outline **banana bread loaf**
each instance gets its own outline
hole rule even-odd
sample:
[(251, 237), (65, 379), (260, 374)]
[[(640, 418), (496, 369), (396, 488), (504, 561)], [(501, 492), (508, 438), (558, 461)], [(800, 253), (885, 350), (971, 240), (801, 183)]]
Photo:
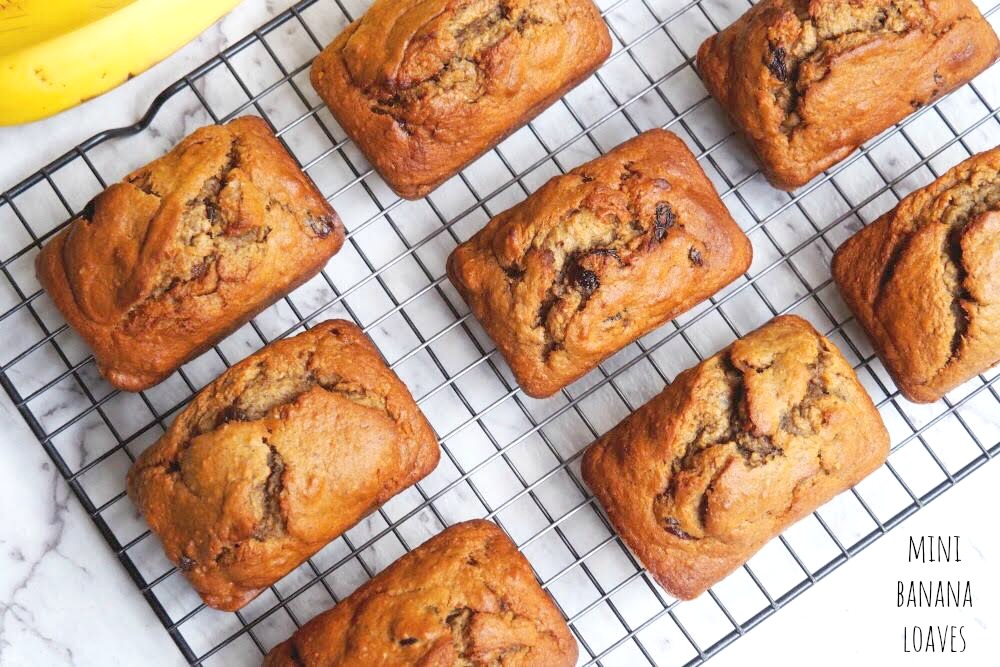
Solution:
[(376, 0), (362, 18), (349, 25), (313, 62), (311, 82), (338, 122), (393, 190), (406, 199), (420, 198), (526, 123), (597, 69), (610, 53), (611, 40), (603, 19), (591, 0)]
[(440, 457), (434, 432), (399, 379), (384, 365), (375, 347), (353, 323), (329, 320), (293, 338), (275, 342), (226, 371), (210, 384), (180, 413), (165, 435), (138, 458), (128, 475), (128, 493), (163, 543), (167, 556), (183, 571), (207, 604), (218, 609), (236, 610), (393, 496), (430, 473)]
[(336, 606), (307, 623), (288, 640), (274, 648), (264, 660), (265, 667), (328, 667), (354, 665), (381, 666), (412, 665), (426, 667), (465, 665), (568, 667), (576, 663), (577, 644), (554, 604), (536, 582), (530, 566), (502, 530), (487, 521), (472, 521), (452, 526), (403, 557)]
[(968, 159), (928, 186), (909, 195), (893, 209), (843, 243), (834, 256), (832, 270), (835, 281), (904, 396), (915, 402), (931, 402), (1000, 361), (1000, 147)]
[(100, 372), (116, 387), (137, 392), (158, 383), (184, 363), (196, 357), (285, 294), (318, 273), (344, 242), (343, 227), (337, 215), (259, 117), (244, 117), (225, 125), (200, 128), (171, 151), (98, 195), (70, 225), (48, 243), (37, 257), (36, 267), (39, 280), (65, 318), (92, 349)]
[(860, 145), (908, 115), (973, 78), (997, 59), (1000, 49), (995, 33), (971, 0), (761, 0), (728, 28), (708, 38), (699, 48), (697, 65), (705, 84), (756, 153), (770, 182), (778, 188), (792, 189), (810, 181), (814, 176), (848, 156)]
[(678, 377), (666, 389), (596, 442), (584, 455), (583, 475), (623, 539), (666, 591), (681, 599), (692, 599), (744, 563), (771, 538), (837, 494), (857, 483), (887, 459), (889, 438), (880, 416), (848, 363), (828, 340), (797, 316), (778, 317)]
[(449, 277), (507, 360), (524, 391), (537, 398), (550, 395), (596, 367), (603, 359), (713, 294), (748, 269), (752, 253), (750, 243), (729, 214), (691, 152), (678, 137), (664, 130), (651, 130), (623, 144), (606, 155), (549, 181), (527, 200), (492, 219), (486, 227), (452, 253), (447, 264)]

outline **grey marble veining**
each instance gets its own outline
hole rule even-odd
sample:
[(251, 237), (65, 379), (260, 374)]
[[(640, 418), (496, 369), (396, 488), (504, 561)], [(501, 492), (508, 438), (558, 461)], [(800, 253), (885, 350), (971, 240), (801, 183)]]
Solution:
[[(325, 305), (336, 289), (353, 293), (323, 316), (355, 316), (374, 325), (368, 333), (416, 396), (439, 434), (451, 433), (442, 466), (421, 485), (427, 494), (446, 489), (462, 470), (480, 467), (471, 477), (475, 487), (456, 485), (434, 505), (448, 523), (479, 515), (479, 494), (492, 506), (502, 505), (520, 487), (510, 468), (495, 455), (497, 445), (527, 480), (540, 478), (626, 414), (628, 407), (609, 391), (596, 392), (537, 434), (528, 431), (563, 407), (566, 399), (501, 401), (511, 374), (473, 320), (467, 337), (456, 329), (442, 336), (434, 352), (413, 348), (456, 321), (444, 298), (430, 288), (407, 315), (382, 315), (391, 305), (386, 292), (403, 302), (431, 283), (423, 267), (437, 279), (455, 239), (445, 233), (381, 274), (381, 285), (370, 279), (371, 270), (436, 232), (470, 203), (451, 182), (435, 200), (444, 220), (426, 202), (398, 203), (375, 176), (362, 179), (370, 195), (353, 186), (334, 200), (350, 231), (364, 226), (327, 269), (330, 283), (318, 277), (259, 319), (269, 338), (296, 324), (297, 316)], [(183, 665), (182, 657), (5, 395), (0, 399), (0, 665)], [(976, 656), (996, 648), (998, 534), (984, 508), (997, 506), (1000, 465), (980, 471), (815, 588), (714, 660), (727, 664), (795, 664), (794, 656), (812, 655), (812, 664), (898, 662), (897, 631), (915, 616), (892, 608), (896, 573), (917, 577), (925, 570), (904, 568), (902, 549), (908, 534), (960, 533), (968, 546), (963, 576), (976, 579), (984, 604), (956, 617), (975, 629)], [(0, 128), (0, 190), (14, 183), (100, 129), (134, 123), (162, 88), (290, 4), (249, 0), (171, 58), (113, 92), (54, 118), (20, 128)], [(176, 376), (145, 394), (148, 402), (111, 391), (90, 362), (29, 404), (72, 470), (97, 460), (117, 442), (110, 423), (135, 455), (157, 438), (161, 424), (142, 430), (156, 412), (173, 410), (190, 392)], [(212, 120), (189, 90), (170, 100), (149, 130), (136, 137), (104, 144), (89, 154), (102, 174), (113, 180), (162, 153), (195, 128)], [(620, 115), (560, 154), (561, 166), (549, 161), (454, 225), (455, 238), (467, 238), (492, 215), (513, 204), (562, 168), (584, 161), (635, 131)], [(320, 160), (330, 143), (315, 123), (301, 123), (283, 137), (317, 183), (330, 193), (368, 171), (350, 144), (344, 148), (353, 168), (337, 153)], [(501, 515), (509, 532), (516, 541), (534, 540), (524, 549), (542, 580), (558, 575), (567, 562), (566, 548), (551, 534), (532, 540), (546, 523), (524, 494)], [(771, 238), (755, 245), (756, 266), (766, 266), (813, 234), (808, 218), (844, 205), (835, 193), (820, 191), (798, 208), (783, 211), (769, 226)], [(758, 283), (777, 307), (784, 308), (824, 281), (831, 248), (816, 242), (797, 255), (801, 281), (784, 264)], [(650, 355), (660, 373), (672, 376), (732, 339), (726, 326), (707, 320)], [(10, 377), (22, 395), (29, 395), (67, 367), (50, 347), (41, 347), (13, 368)], [(784, 535), (811, 568), (839, 555), (838, 547), (811, 517)], [(847, 493), (821, 509), (823, 520), (848, 544), (875, 526)], [(318, 102), (301, 73), (295, 77), (306, 100), (286, 86), (263, 98), (259, 106), (281, 127)], [(182, 631), (195, 652), (207, 650), (239, 627), (234, 615), (207, 611)], [(555, 516), (574, 510), (585, 498), (569, 472), (560, 469), (534, 492)], [(754, 569), (779, 591), (795, 586), (803, 574), (775, 542), (753, 559)], [(281, 74), (259, 44), (231, 61), (253, 95), (272, 84)], [(120, 452), (80, 481), (95, 503), (118, 494), (129, 458)], [(247, 97), (222, 68), (195, 84), (220, 116), (244, 103)], [(649, 8), (666, 13), (680, 5), (670, 0), (633, 0), (615, 10), (621, 35), (632, 36), (655, 24)], [(745, 226), (781, 207), (787, 198), (757, 181), (747, 184), (747, 208), (730, 198), (734, 216)], [(863, 483), (864, 497), (883, 518), (910, 501), (884, 470)], [(569, 616), (588, 606), (592, 583), (576, 568), (548, 588)], [(933, 448), (948, 467), (969, 459), (969, 439), (952, 419), (935, 426)], [(291, 67), (310, 57), (316, 48), (294, 21), (269, 39), (282, 63)], [(899, 452), (898, 463), (919, 493), (944, 477), (915, 442)], [(902, 403), (883, 412), (897, 441), (940, 414), (940, 407)], [(179, 618), (200, 603), (190, 586), (176, 572), (155, 589), (170, 617)], [(1000, 421), (993, 400), (983, 393), (963, 415), (971, 429), (987, 442), (1000, 440)], [(653, 655), (676, 658), (687, 642), (670, 623), (650, 625), (641, 638)], [(616, 380), (634, 407), (663, 387), (659, 373), (627, 371)], [(613, 542), (587, 560), (610, 587), (629, 568), (625, 552)], [(575, 136), (574, 120), (558, 105), (538, 119), (535, 125), (552, 147)], [(332, 38), (346, 22), (330, 0), (310, 6), (306, 17), (321, 42)], [(624, 589), (615, 595), (629, 624), (637, 625), (659, 605), (648, 590)], [(144, 577), (151, 579), (171, 569), (154, 536), (129, 551)], [(602, 117), (609, 105), (593, 80), (569, 94), (577, 113), (588, 122)], [(489, 192), (508, 175), (489, 155), (466, 170), (467, 182), (480, 193)], [(591, 547), (607, 537), (596, 517), (580, 512), (562, 527), (574, 540)], [(146, 528), (126, 500), (104, 517), (123, 543)], [(744, 331), (763, 323), (771, 313), (757, 300), (739, 298), (726, 309)], [(532, 164), (544, 150), (523, 130), (503, 145), (518, 170)], [(99, 189), (92, 176), (83, 172), (56, 175), (77, 209)], [(25, 196), (24, 214), (41, 225), (58, 225), (64, 213), (50, 198)], [(753, 615), (761, 603), (734, 578), (716, 589), (734, 609)], [(326, 579), (335, 596), (346, 595), (368, 577), (355, 560)], [(227, 360), (236, 361), (260, 347), (260, 339), (244, 328), (219, 345)], [(365, 550), (365, 565), (376, 572), (403, 553), (400, 542), (386, 539)], [(695, 633), (719, 624), (708, 603), (679, 606), (678, 614)], [(297, 598), (293, 610), (300, 622), (329, 607), (330, 599), (317, 585)], [(212, 351), (185, 367), (191, 383), (201, 387), (225, 367)], [(648, 94), (629, 109), (631, 123), (663, 123), (663, 100)], [(437, 517), (424, 510), (400, 530), (407, 541), (418, 544), (438, 530)], [(575, 627), (597, 641), (607, 641), (619, 620), (597, 613), (580, 619)], [(733, 178), (752, 173), (752, 160), (737, 143), (716, 155)], [(626, 96), (643, 86), (627, 79), (627, 59), (621, 58), (606, 73), (607, 85)], [(295, 626), (280, 614), (257, 628), (265, 646), (281, 641)], [(837, 179), (853, 202), (872, 192), (872, 180), (854, 170)], [(374, 514), (349, 532), (356, 545), (386, 529), (385, 518)], [(669, 54), (658, 62), (665, 69), (684, 59), (666, 40), (651, 40), (637, 51)], [(412, 489), (386, 504), (386, 516), (396, 518), (422, 502)], [(312, 560), (319, 568), (333, 566), (348, 553), (342, 541), (335, 541)], [(712, 114), (692, 118), (692, 131), (725, 137), (726, 127)], [(260, 657), (255, 647), (244, 641), (221, 664), (253, 664)], [(68, 332), (59, 341), (70, 365), (87, 357), (87, 350)], [(33, 289), (31, 256), (8, 266), (18, 283)], [(312, 575), (303, 566), (275, 586), (284, 594), (306, 584)], [(608, 373), (625, 368), (639, 353), (634, 345), (603, 364)], [(33, 304), (46, 326), (61, 321), (44, 295)], [(697, 82), (667, 91), (674, 102), (697, 100)], [(896, 199), (889, 194), (858, 213), (868, 222)], [(268, 591), (244, 610), (251, 619), (276, 602)], [(828, 234), (836, 243), (861, 225), (853, 218)], [(906, 192), (929, 180), (925, 169), (896, 187)], [(20, 352), (25, 340), (0, 346), (0, 363)], [(596, 372), (571, 387), (575, 396), (597, 384)], [(0, 250), (23, 247), (27, 240), (0, 235)], [(105, 396), (100, 409), (70, 426), (63, 425)], [(375, 202), (392, 205), (395, 231), (378, 212)], [(489, 413), (472, 420), (454, 395), (459, 392), (472, 409)], [(862, 379), (877, 401), (885, 395), (868, 373)], [(638, 664), (644, 657), (625, 653), (607, 664)], [(38, 326), (18, 313), (4, 328)], [(0, 219), (0, 231), (18, 234), (17, 221)], [(0, 313), (18, 300), (0, 289)], [(906, 163), (892, 154), (887, 166), (902, 173)], [(668, 333), (664, 329), (644, 337), (653, 346)], [(343, 2), (356, 16), (367, 1)], [(851, 641), (830, 642), (831, 628)], [(445, 376), (461, 378), (442, 388)], [(682, 46), (698, 34), (681, 35)], [(864, 341), (849, 325), (852, 340)], [(689, 322), (700, 309), (678, 319)]]

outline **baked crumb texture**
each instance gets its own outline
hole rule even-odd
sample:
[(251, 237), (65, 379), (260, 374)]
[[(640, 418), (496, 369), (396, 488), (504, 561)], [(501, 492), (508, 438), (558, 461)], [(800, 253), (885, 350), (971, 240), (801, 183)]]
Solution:
[(596, 367), (600, 361), (721, 289), (749, 268), (752, 252), (749, 241), (733, 220), (691, 152), (678, 137), (664, 130), (652, 130), (628, 141), (606, 155), (549, 181), (525, 201), (493, 218), (486, 227), (454, 251), (448, 261), (448, 275), (506, 359), (525, 392), (536, 397), (549, 396)]
[(889, 436), (873, 403), (838, 350), (805, 321), (795, 316), (779, 317), (680, 375), (664, 390), (595, 443), (583, 457), (583, 475), (623, 539), (662, 586), (681, 600), (694, 598), (744, 563), (771, 538), (839, 493), (852, 486), (882, 464), (888, 455)]
[(265, 667), (326, 667), (337, 665), (395, 666), (399, 665), (448, 666), (568, 667), (576, 663), (577, 646), (558, 609), (537, 583), (527, 561), (500, 529), (487, 521), (472, 521), (452, 526), (404, 556), (329, 611), (308, 622), (288, 640), (272, 649), (264, 661)]
[(168, 558), (180, 568), (210, 607), (235, 611), (396, 494), (430, 473), (440, 457), (435, 435), (406, 388), (384, 364), (374, 346), (354, 324), (337, 320), (324, 322), (291, 339), (277, 341), (228, 370), (198, 394), (178, 416), (165, 435), (141, 455), (128, 474), (128, 493), (162, 542)]
[(87, 205), (81, 215), (44, 247), (35, 262), (39, 280), (66, 319), (92, 349), (100, 372), (115, 387), (136, 392), (158, 383), (184, 363), (198, 356), (266, 307), (320, 271), (342, 245), (344, 236), (341, 220), (260, 118), (244, 117), (224, 125), (201, 128), (178, 144), (172, 151), (106, 189)]
[(903, 395), (914, 402), (932, 402), (1000, 361), (1000, 149), (993, 149), (966, 160), (926, 187), (912, 193), (890, 211), (846, 241), (836, 252), (832, 265), (833, 276), (843, 296), (876, 347), (878, 353)]
[(610, 34), (597, 8), (588, 0), (376, 0), (360, 19), (350, 24), (315, 60), (311, 74), (312, 83), (336, 119), (392, 189), (407, 199), (420, 198), (527, 122), (596, 70), (611, 52)]
[(861, 144), (926, 105), (972, 79), (1000, 57), (1000, 45), (993, 30), (971, 0), (761, 0), (727, 29), (708, 38), (700, 47), (696, 64), (708, 89), (749, 142), (761, 162), (765, 174), (774, 186), (788, 190), (803, 185), (827, 168), (844, 159)]

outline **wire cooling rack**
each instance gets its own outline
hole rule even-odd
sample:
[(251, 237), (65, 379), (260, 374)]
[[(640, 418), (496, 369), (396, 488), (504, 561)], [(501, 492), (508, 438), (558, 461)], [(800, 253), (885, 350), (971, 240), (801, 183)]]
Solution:
[[(1000, 75), (996, 68), (931, 107), (922, 109), (792, 196), (770, 189), (698, 80), (692, 61), (699, 42), (748, 9), (742, 1), (610, 0), (599, 3), (616, 41), (615, 51), (599, 73), (423, 201), (402, 202), (389, 191), (327, 113), (307, 81), (311, 58), (368, 4), (366, 0), (303, 0), (162, 92), (140, 123), (95, 136), (0, 196), (0, 382), (190, 664), (250, 664), (301, 624), (445, 526), (472, 517), (491, 517), (511, 535), (565, 615), (581, 647), (581, 663), (695, 665), (712, 656), (1000, 451), (1000, 403), (996, 370), (967, 384), (932, 406), (917, 406), (902, 399), (830, 282), (828, 266), (833, 249), (846, 237), (966, 156), (997, 145)], [(155, 441), (175, 413), (218, 373), (268, 342), (335, 315), (359, 322), (413, 392), (441, 438), (443, 462), (431, 476), (385, 505), (236, 614), (206, 608), (170, 563), (123, 491), (126, 469), (142, 449)], [(830, 336), (853, 363), (891, 431), (893, 446), (888, 463), (850, 492), (843, 494), (772, 542), (741, 569), (693, 602), (678, 603), (656, 585), (617, 538), (580, 480), (578, 462), (585, 447), (683, 370), (779, 313), (802, 314)], [(33, 269), (34, 255), (97, 191), (168, 149), (195, 127), (249, 113), (264, 117), (342, 215), (349, 230), (348, 242), (322, 273), (159, 386), (139, 395), (114, 391), (97, 374), (91, 356), (39, 288)], [(548, 179), (653, 126), (667, 127), (687, 141), (753, 243), (755, 258), (750, 271), (714, 298), (617, 354), (598, 369), (548, 401), (532, 400), (519, 392), (510, 372), (444, 276), (445, 258), (453, 247)]]

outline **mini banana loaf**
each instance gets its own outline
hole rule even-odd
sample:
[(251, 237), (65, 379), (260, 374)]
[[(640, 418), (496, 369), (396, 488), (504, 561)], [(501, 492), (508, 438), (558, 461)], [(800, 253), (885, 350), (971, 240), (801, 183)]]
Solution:
[(904, 396), (914, 402), (933, 402), (960, 384), (1000, 362), (1000, 147), (967, 159), (928, 186), (910, 194), (893, 209), (846, 241), (836, 252), (831, 266), (835, 281)]
[(1000, 45), (992, 29), (971, 0), (761, 0), (727, 29), (708, 38), (700, 47), (696, 64), (708, 89), (748, 141), (761, 162), (765, 176), (778, 188), (791, 189), (802, 185), (827, 168), (845, 158), (860, 145), (913, 112), (972, 79), (1000, 56)]
[(208, 605), (225, 611), (238, 609), (387, 500), (433, 471), (440, 456), (435, 435), (404, 385), (383, 363), (375, 347), (355, 325), (344, 321), (327, 321), (293, 338), (275, 342), (226, 371), (210, 384), (180, 413), (165, 435), (138, 458), (128, 475), (129, 494), (163, 544), (167, 557), (181, 569)]
[(721, 289), (749, 268), (752, 252), (749, 240), (735, 223), (691, 152), (679, 138), (665, 130), (651, 130), (622, 144), (608, 154), (549, 181), (525, 201), (493, 218), (486, 227), (454, 251), (446, 264), (449, 277), (501, 351), (525, 392), (536, 397), (548, 396), (595, 368), (602, 360)]
[(584, 455), (583, 475), (623, 539), (666, 591), (681, 599), (692, 599), (736, 569), (778, 533), (876, 469), (887, 458), (889, 438), (880, 416), (846, 360), (828, 340), (797, 316), (778, 317), (678, 377), (666, 389), (596, 442)]
[(409, 200), (423, 196), (526, 123), (592, 73), (610, 55), (611, 41), (607, 27), (592, 0), (376, 0), (362, 18), (350, 24), (313, 62), (311, 81), (337, 121), (394, 191)]
[(267, 655), (264, 667), (399, 666), (441, 667), (455, 665), (569, 667), (576, 663), (577, 645), (557, 608), (536, 582), (530, 566), (502, 530), (487, 521), (472, 521), (452, 526), (403, 557), (330, 610), (313, 619)]
[(224, 125), (201, 128), (183, 140), (172, 151), (106, 189), (86, 206), (81, 216), (50, 241), (37, 257), (36, 267), (39, 280), (65, 318), (93, 350), (99, 370), (114, 387), (137, 392), (158, 383), (184, 363), (197, 356), (284, 295), (319, 272), (344, 241), (343, 225), (335, 212), (259, 117), (244, 117)]

